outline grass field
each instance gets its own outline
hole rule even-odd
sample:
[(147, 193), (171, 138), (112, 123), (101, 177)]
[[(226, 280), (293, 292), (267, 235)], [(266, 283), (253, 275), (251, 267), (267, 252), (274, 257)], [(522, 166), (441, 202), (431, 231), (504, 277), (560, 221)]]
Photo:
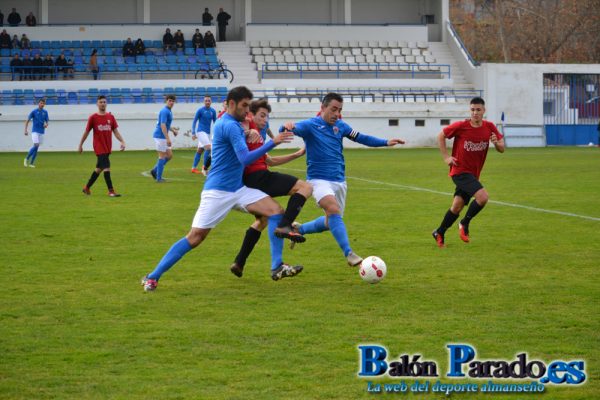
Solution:
[[(437, 360), (439, 377), (445, 383), (448, 358), (446, 343), (469, 343), (477, 349), (477, 358), (513, 360), (517, 353), (527, 351), (531, 360), (586, 360), (586, 384), (547, 386), (544, 395), (454, 394), (454, 398), (491, 398), (600, 399), (600, 283), (600, 150), (596, 148), (549, 148), (541, 149), (509, 149), (502, 155), (491, 151), (481, 179), (494, 200), (471, 223), (471, 244), (461, 243), (455, 225), (447, 234), (447, 249), (438, 249), (430, 235), (450, 205), (452, 186), (436, 149), (345, 151), (349, 190), (345, 219), (353, 249), (362, 256), (378, 255), (388, 263), (388, 277), (378, 286), (362, 283), (356, 271), (347, 266), (330, 233), (309, 236), (306, 243), (284, 253), (286, 261), (305, 265), (302, 275), (274, 283), (269, 276), (268, 240), (264, 236), (251, 256), (243, 279), (235, 278), (228, 270), (252, 217), (234, 211), (204, 242), (164, 275), (156, 292), (146, 295), (138, 283), (170, 246), (187, 232), (198, 203), (204, 177), (189, 174), (193, 151), (177, 151), (165, 171), (168, 183), (160, 186), (141, 174), (155, 163), (154, 152), (117, 152), (111, 157), (115, 187), (124, 197), (109, 199), (101, 176), (88, 198), (80, 192), (96, 161), (93, 154), (39, 152), (36, 169), (22, 168), (23, 154), (0, 154), (0, 214), (2, 286), (0, 292), (0, 399), (368, 399), (367, 379), (358, 378), (358, 344), (385, 344), (394, 359), (403, 354), (421, 354), (424, 360)], [(304, 222), (321, 214), (311, 198), (299, 218)], [(303, 176), (304, 160), (298, 160), (281, 170)], [(444, 399), (440, 394), (388, 395)], [(375, 382), (396, 383), (402, 379), (383, 378)], [(488, 380), (454, 380), (482, 384)]]

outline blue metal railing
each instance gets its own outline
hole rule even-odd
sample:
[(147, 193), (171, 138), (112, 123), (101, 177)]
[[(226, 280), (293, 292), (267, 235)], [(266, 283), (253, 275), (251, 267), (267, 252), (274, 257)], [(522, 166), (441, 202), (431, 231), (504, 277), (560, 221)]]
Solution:
[(451, 34), (465, 54), (471, 65), (475, 67), (480, 65), (480, 63), (475, 60), (471, 55), (467, 48), (461, 39), (458, 33), (455, 29), (451, 22), (447, 19), (446, 23)]
[[(308, 78), (312, 75), (326, 75), (329, 77), (333, 76), (337, 79), (344, 78), (350, 75), (361, 75), (365, 78), (373, 77), (376, 79), (390, 77), (396, 78), (400, 73), (402, 76), (407, 75), (410, 79), (432, 77), (446, 79), (451, 79), (451, 66), (447, 64), (411, 64), (389, 63), (315, 63), (263, 63), (261, 69), (261, 78), (268, 78), (272, 75), (275, 76), (284, 74), (289, 76), (290, 74), (295, 75), (301, 79)], [(432, 66), (435, 70), (430, 70)]]

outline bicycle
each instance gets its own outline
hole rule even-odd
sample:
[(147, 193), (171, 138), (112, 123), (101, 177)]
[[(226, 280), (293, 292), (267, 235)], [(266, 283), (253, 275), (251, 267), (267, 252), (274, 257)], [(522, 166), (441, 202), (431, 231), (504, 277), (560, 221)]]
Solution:
[(195, 74), (195, 79), (198, 79), (199, 74), (203, 80), (206, 75), (210, 79), (214, 79), (215, 77), (218, 79), (227, 79), (230, 83), (234, 81), (234, 76), (232, 71), (228, 69), (221, 60), (217, 68), (210, 68), (210, 64), (207, 64), (207, 68), (202, 68), (197, 70)]

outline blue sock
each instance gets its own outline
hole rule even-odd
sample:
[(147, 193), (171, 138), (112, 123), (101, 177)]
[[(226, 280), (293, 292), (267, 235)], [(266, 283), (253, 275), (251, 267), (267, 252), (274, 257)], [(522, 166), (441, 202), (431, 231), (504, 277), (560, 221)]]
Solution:
[(164, 170), (164, 167), (167, 161), (165, 160), (167, 159), (159, 159), (157, 163), (156, 170), (157, 180), (158, 180), (162, 179), (162, 175)]
[(212, 156), (211, 158), (211, 151), (207, 150), (205, 150), (204, 161), (203, 166), (204, 164), (204, 168), (208, 170), (210, 168)]
[(329, 215), (329, 224), (331, 232), (339, 246), (343, 251), (346, 257), (351, 250), (347, 233), (345, 225), (341, 216), (337, 214)]
[(195, 169), (198, 165), (200, 161), (202, 154), (197, 152), (195, 154), (192, 168)]
[(318, 233), (329, 230), (326, 224), (326, 219), (324, 215), (313, 220), (303, 224), (300, 226), (299, 231), (302, 235), (307, 234)]
[(36, 159), (39, 147), (34, 146), (33, 153), (31, 157), (30, 163), (33, 164), (34, 164), (35, 160)]
[(170, 248), (160, 261), (154, 270), (149, 275), (148, 273), (148, 278), (157, 280), (177, 262), (188, 252), (192, 249), (186, 237), (183, 237)]
[(29, 151), (26, 158), (28, 160), (32, 157), (35, 151), (36, 147), (34, 146), (31, 147)]
[(277, 237), (274, 232), (282, 218), (284, 214), (279, 214), (268, 217), (268, 232), (270, 243), (271, 258), (272, 262), (271, 266), (271, 270), (277, 269), (282, 263), (283, 239)]

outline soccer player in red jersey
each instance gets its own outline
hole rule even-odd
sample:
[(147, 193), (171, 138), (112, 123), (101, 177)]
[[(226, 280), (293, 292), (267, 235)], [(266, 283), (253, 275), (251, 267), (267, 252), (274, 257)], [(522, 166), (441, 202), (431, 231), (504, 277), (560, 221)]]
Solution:
[(90, 189), (102, 171), (109, 191), (108, 194), (111, 197), (120, 197), (121, 195), (116, 193), (113, 186), (110, 174), (110, 162), (109, 157), (112, 151), (112, 133), (120, 141), (120, 151), (125, 150), (125, 142), (118, 130), (118, 125), (116, 120), (111, 113), (106, 112), (107, 102), (105, 95), (99, 95), (97, 101), (98, 112), (90, 115), (78, 149), (79, 153), (83, 153), (83, 145), (92, 129), (93, 129), (93, 147), (97, 157), (97, 162), (96, 167), (88, 182), (83, 188), (82, 192), (87, 195), (91, 194)]
[[(485, 111), (485, 101), (479, 97), (474, 97), (470, 103), (470, 119), (456, 122), (446, 127), (438, 134), (438, 143), (443, 160), (450, 168), (449, 174), (456, 186), (454, 197), (451, 207), (446, 213), (439, 227), (432, 234), (439, 248), (445, 246), (444, 236), (447, 229), (455, 222), (465, 205), (469, 204), (470, 198), (474, 197), (464, 217), (459, 223), (459, 234), (462, 241), (469, 242), (469, 227), (471, 220), (481, 211), (488, 201), (488, 194), (480, 182), (479, 178), (486, 159), (490, 141), (498, 152), (503, 153), (505, 149), (503, 136), (492, 122), (483, 119)], [(449, 155), (446, 145), (446, 139), (453, 139), (452, 155)]]

